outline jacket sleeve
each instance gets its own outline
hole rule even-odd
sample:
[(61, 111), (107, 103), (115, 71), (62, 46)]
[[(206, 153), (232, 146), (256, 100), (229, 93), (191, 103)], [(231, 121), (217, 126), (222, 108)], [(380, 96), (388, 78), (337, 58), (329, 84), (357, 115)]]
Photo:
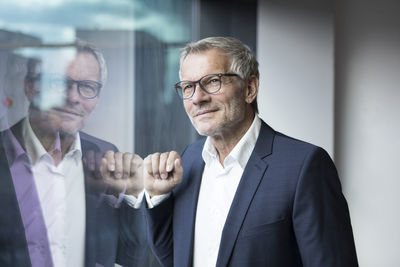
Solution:
[(173, 205), (174, 199), (172, 195), (153, 208), (149, 209), (146, 208), (145, 214), (148, 236), (149, 245), (158, 259), (162, 266), (173, 266), (173, 233), (172, 227)]
[(132, 266), (144, 266), (148, 256), (149, 252), (146, 240), (146, 228), (144, 214), (144, 209), (139, 209), (133, 208), (123, 201), (118, 210), (119, 216), (119, 231), (118, 246), (117, 261), (119, 264), (127, 267)]
[(328, 154), (322, 148), (314, 148), (305, 159), (303, 166), (299, 174), (299, 178), (294, 199), (293, 214), (293, 225), (302, 260), (304, 267), (330, 266), (353, 267), (358, 266), (350, 218), (347, 204), (342, 192), (340, 183), (336, 169)]

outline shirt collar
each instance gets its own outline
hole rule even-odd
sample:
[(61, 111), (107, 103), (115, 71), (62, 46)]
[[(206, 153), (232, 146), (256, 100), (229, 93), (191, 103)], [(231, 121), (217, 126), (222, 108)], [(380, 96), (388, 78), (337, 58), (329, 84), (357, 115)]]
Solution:
[[(24, 145), (26, 149), (26, 152), (31, 159), (32, 164), (36, 164), (44, 155), (48, 155), (48, 153), (43, 146), (33, 131), (28, 118), (25, 118), (22, 124), (22, 136), (24, 141)], [(82, 154), (81, 149), (81, 145), (79, 133), (78, 131), (74, 140), (69, 150), (64, 157), (72, 157), (76, 160), (80, 159)], [(56, 149), (61, 149), (60, 138), (58, 138), (54, 147)]]
[[(242, 138), (238, 142), (230, 153), (226, 158), (224, 162), (224, 166), (228, 164), (232, 161), (237, 161), (242, 168), (244, 169), (249, 159), (254, 148), (260, 131), (261, 125), (261, 121), (257, 114), (255, 114), (254, 119), (250, 127)], [(202, 157), (206, 164), (208, 164), (213, 160), (218, 160), (218, 154), (215, 148), (212, 144), (210, 137), (207, 138), (202, 151)]]
[(208, 136), (203, 147), (202, 153), (202, 157), (206, 165), (210, 164), (211, 161), (216, 160), (218, 159), (218, 155), (216, 150), (214, 146), (213, 146), (209, 137)]
[(77, 132), (73, 143), (72, 144), (69, 151), (66, 153), (65, 157), (70, 157), (74, 159), (77, 161), (81, 160), (82, 156), (81, 143), (80, 136), (79, 132)]

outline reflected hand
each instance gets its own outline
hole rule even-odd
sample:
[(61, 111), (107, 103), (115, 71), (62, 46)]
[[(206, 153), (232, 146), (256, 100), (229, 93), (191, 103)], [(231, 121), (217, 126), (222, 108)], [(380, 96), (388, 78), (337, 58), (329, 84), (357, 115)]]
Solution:
[(135, 154), (110, 151), (106, 151), (103, 158), (100, 153), (94, 153), (93, 151), (89, 151), (84, 157), (84, 161), (89, 172), (88, 178), (91, 184), (95, 186), (95, 188), (105, 191), (108, 193), (117, 196), (125, 190), (125, 194), (138, 197), (139, 193), (143, 191), (143, 178), (142, 171), (143, 161), (141, 157)]

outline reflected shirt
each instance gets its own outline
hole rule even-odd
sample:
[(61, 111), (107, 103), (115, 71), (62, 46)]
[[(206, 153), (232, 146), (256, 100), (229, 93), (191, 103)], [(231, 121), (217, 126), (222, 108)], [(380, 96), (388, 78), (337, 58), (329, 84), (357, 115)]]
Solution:
[[(50, 249), (52, 261), (56, 267), (71, 266), (84, 266), (85, 254), (85, 217), (86, 211), (85, 198), (84, 175), (82, 163), (82, 156), (79, 132), (76, 137), (70, 149), (65, 155), (63, 159), (59, 158), (59, 164), (56, 164), (51, 154), (57, 158), (57, 153), (61, 158), (61, 152), (59, 138), (52, 150), (48, 153), (44, 148), (34, 133), (29, 123), (28, 119), (24, 119), (22, 126), (22, 134), (26, 150), (26, 154), (30, 160), (36, 194), (39, 201), (40, 211), (40, 215), (44, 220), (46, 234), (33, 232), (26, 228), (25, 229), (29, 251), (31, 251), (31, 246), (39, 239), (43, 240), (47, 235), (48, 245)], [(49, 266), (51, 265), (32, 264), (38, 260), (35, 259), (35, 255), (31, 255), (32, 266)], [(24, 177), (17, 175), (15, 178), (19, 179)], [(34, 217), (39, 216), (37, 213)], [(24, 214), (22, 214), (24, 222)]]
[(48, 240), (46, 227), (36, 187), (33, 176), (31, 164), (29, 158), (10, 130), (2, 131), (2, 139), (4, 142), (4, 146), (11, 173), (13, 183), (25, 232), (30, 259), (32, 267), (37, 267), (41, 266), (45, 267), (49, 267), (53, 266)]

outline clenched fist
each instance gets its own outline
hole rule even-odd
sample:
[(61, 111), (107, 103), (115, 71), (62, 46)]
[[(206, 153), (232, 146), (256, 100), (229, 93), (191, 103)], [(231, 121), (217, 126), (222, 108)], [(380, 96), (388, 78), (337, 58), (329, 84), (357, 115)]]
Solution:
[(88, 177), (90, 182), (98, 189), (105, 190), (109, 193), (117, 195), (125, 190), (125, 194), (137, 197), (143, 190), (143, 161), (141, 157), (135, 154), (110, 151), (106, 152), (103, 157), (100, 154), (90, 151), (85, 155), (83, 160), (89, 173)]
[(160, 153), (156, 153), (148, 155), (144, 160), (143, 169), (144, 183), (146, 191), (152, 196), (160, 195), (165, 194), (171, 192), (173, 188), (179, 184), (182, 180), (183, 170), (181, 163), (181, 158), (179, 154), (175, 151)]

